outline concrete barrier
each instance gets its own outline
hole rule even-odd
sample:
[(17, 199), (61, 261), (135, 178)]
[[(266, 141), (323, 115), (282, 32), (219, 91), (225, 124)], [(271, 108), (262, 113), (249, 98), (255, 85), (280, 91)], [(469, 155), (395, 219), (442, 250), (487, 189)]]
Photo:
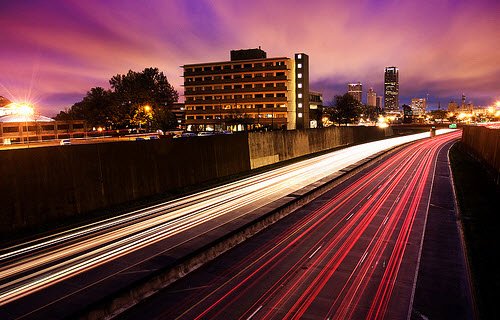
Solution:
[(250, 170), (250, 166), (246, 133), (224, 136), (214, 136), (165, 140), (139, 141), (32, 148), (0, 151), (0, 174), (2, 178), (0, 186), (0, 199), (2, 204), (0, 224), (0, 232), (4, 238), (21, 230), (35, 229), (46, 224), (67, 220), (76, 216), (84, 216), (90, 212), (164, 193), (184, 187), (198, 184)]
[(99, 214), (105, 209), (169, 193), (182, 188), (206, 183), (249, 172), (254, 169), (311, 154), (349, 145), (381, 139), (392, 135), (391, 128), (382, 129), (375, 127), (330, 127), (321, 129), (262, 132), (187, 138), (71, 145), (8, 150), (0, 150), (0, 176), (2, 180), (0, 186), (0, 199), (2, 206), (0, 224), (0, 238), (9, 239), (21, 232), (36, 231), (41, 227), (50, 228), (56, 224), (82, 219)]
[(500, 184), (500, 129), (494, 129), (482, 126), (463, 126), (462, 141), (472, 154), (482, 161), (495, 175), (496, 184)]

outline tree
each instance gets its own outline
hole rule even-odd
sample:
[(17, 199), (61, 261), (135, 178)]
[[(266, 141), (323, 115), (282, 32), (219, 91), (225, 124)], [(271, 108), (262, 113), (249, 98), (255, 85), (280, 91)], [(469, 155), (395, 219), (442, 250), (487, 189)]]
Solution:
[[(169, 83), (165, 75), (156, 68), (147, 68), (140, 72), (136, 72), (131, 70), (125, 75), (118, 74), (112, 77), (109, 82), (115, 94), (117, 108), (123, 116), (123, 125), (129, 123), (138, 126), (142, 118), (135, 116), (143, 111), (140, 111), (148, 104), (152, 109), (153, 118), (156, 113), (161, 118), (178, 99), (178, 94)], [(161, 123), (163, 119), (159, 119), (154, 123)]]
[(350, 94), (347, 93), (341, 96), (339, 95), (335, 96), (334, 100), (331, 104), (332, 109), (330, 111), (330, 120), (333, 122), (342, 123), (346, 124), (356, 122), (361, 112), (361, 106), (359, 102)]
[(154, 127), (163, 131), (166, 131), (171, 130), (176, 128), (178, 124), (176, 116), (170, 111), (166, 108), (158, 108), (155, 112), (152, 118), (152, 122)]
[(60, 112), (55, 118), (57, 120), (66, 120), (81, 119), (86, 120), (89, 126), (94, 127), (103, 126), (103, 127), (107, 126), (114, 116), (112, 105), (113, 105), (113, 99), (111, 91), (107, 90), (101, 87), (96, 87), (89, 90), (82, 101), (76, 103), (68, 110)]
[[(146, 124), (156, 126), (163, 127), (166, 118), (172, 119), (173, 114), (165, 115), (171, 113), (172, 104), (178, 100), (178, 94), (169, 83), (165, 75), (156, 68), (146, 68), (142, 72), (128, 71), (127, 75), (116, 74), (109, 81), (112, 90), (106, 90), (100, 87), (92, 88), (82, 100), (76, 103), (68, 110), (62, 111), (56, 116), (56, 120), (81, 119), (86, 120), (91, 127), (99, 126), (117, 128), (138, 127)], [(154, 116), (160, 117), (155, 121)]]

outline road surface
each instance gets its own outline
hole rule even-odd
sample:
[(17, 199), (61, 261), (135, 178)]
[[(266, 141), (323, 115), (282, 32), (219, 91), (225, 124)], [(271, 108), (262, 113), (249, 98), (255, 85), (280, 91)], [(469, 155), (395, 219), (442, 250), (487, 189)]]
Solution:
[[(293, 164), (212, 189), (162, 204), (101, 221), (32, 241), (0, 250), (0, 318), (5, 319), (24, 317), (30, 318), (51, 317), (64, 317), (95, 302), (154, 271), (163, 267), (171, 260), (178, 259), (179, 251), (194, 250), (196, 243), (211, 231), (219, 231), (219, 236), (223, 234), (227, 226), (246, 217), (259, 208), (375, 153), (405, 143), (428, 137), (427, 133), (383, 140), (351, 147)], [(69, 304), (73, 309), (62, 312)], [(451, 130), (444, 130), (437, 133), (445, 133)]]
[[(414, 296), (436, 165), (439, 151), (450, 146), (461, 134), (457, 132), (412, 144), (352, 178), (298, 211), (198, 270), (178, 281), (156, 295), (119, 316), (120, 319), (146, 318), (151, 319), (409, 319), (412, 314), (417, 319), (425, 319), (424, 315), (413, 310)], [(439, 303), (446, 302), (446, 308), (456, 308), (442, 313), (440, 319), (471, 319), (471, 306), (458, 306), (467, 299), (450, 301), (447, 296), (434, 296), (435, 300), (423, 307), (426, 311), (440, 308)], [(449, 272), (455, 272), (453, 267), (433, 275), (435, 280)], [(455, 292), (449, 291), (450, 297), (455, 297)], [(428, 289), (433, 283), (426, 283)], [(455, 260), (448, 264), (457, 264)]]

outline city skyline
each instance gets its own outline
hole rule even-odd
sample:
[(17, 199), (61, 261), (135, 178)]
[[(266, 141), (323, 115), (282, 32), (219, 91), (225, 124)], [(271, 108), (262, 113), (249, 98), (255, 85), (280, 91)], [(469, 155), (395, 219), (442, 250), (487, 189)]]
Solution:
[[(0, 22), (2, 45), (0, 64), (0, 95), (13, 100), (32, 99), (40, 113), (51, 116), (81, 100), (90, 88), (98, 86), (109, 88), (108, 80), (115, 74), (124, 74), (130, 69), (139, 71), (147, 67), (157, 67), (167, 75), (169, 82), (183, 95), (182, 64), (227, 60), (230, 50), (262, 47), (271, 56), (286, 56), (291, 52), (304, 52), (310, 56), (310, 89), (322, 92), (326, 104), (336, 95), (345, 93), (345, 84), (358, 80), (379, 94), (383, 92), (385, 66), (397, 66), (401, 70), (400, 89), (400, 105), (410, 103), (412, 98), (428, 98), (428, 106), (446, 105), (451, 99), (458, 100), (463, 92), (476, 105), (489, 105), (500, 98), (500, 93), (496, 81), (500, 74), (499, 44), (491, 38), (500, 31), (495, 15), (500, 9), (498, 1), (436, 1), (431, 4), (414, 3), (410, 1), (365, 1), (358, 3), (343, 1), (313, 1), (306, 3), (310, 10), (303, 11), (304, 3), (297, 1), (237, 1), (179, 1), (138, 3), (134, 1), (111, 1), (103, 4), (98, 1), (55, 1), (47, 2), (35, 0), (2, 3), (3, 18)], [(390, 44), (384, 38), (391, 34)]]

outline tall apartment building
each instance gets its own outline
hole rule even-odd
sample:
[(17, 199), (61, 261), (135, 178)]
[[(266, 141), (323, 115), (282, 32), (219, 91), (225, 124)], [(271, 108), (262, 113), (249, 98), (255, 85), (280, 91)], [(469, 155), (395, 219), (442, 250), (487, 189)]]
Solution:
[(367, 105), (370, 106), (375, 107), (377, 103), (377, 96), (373, 89), (374, 88), (370, 88), (367, 93)]
[(359, 81), (358, 83), (352, 83), (348, 84), (348, 93), (354, 97), (359, 103), (362, 103), (362, 85)]
[(184, 70), (185, 122), (187, 130), (193, 131), (214, 130), (225, 130), (238, 131), (263, 127), (274, 128), (299, 129), (310, 127), (309, 110), (309, 60), (307, 55), (303, 53), (296, 53), (293, 58), (283, 57), (267, 58), (267, 53), (259, 48), (244, 50), (232, 50), (230, 54), (230, 61), (190, 64), (182, 66)]
[(396, 67), (386, 67), (384, 75), (384, 110), (387, 112), (395, 112), (399, 111), (399, 69)]

